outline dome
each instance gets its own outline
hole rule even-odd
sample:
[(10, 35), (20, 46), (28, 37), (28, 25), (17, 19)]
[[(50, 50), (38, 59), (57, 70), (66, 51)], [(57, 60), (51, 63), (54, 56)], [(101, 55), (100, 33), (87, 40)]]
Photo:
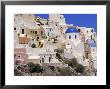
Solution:
[(96, 47), (96, 42), (93, 40), (88, 40), (88, 45), (89, 43), (90, 47)]
[(77, 29), (73, 28), (68, 28), (66, 31), (66, 33), (78, 33), (79, 31)]

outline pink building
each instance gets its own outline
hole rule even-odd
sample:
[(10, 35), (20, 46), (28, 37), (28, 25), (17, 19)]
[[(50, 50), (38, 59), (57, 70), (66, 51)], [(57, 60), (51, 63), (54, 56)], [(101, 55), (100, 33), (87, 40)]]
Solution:
[(28, 54), (26, 53), (26, 49), (24, 48), (14, 48), (14, 63), (15, 65), (20, 63), (21, 64), (25, 64), (26, 63), (28, 58)]

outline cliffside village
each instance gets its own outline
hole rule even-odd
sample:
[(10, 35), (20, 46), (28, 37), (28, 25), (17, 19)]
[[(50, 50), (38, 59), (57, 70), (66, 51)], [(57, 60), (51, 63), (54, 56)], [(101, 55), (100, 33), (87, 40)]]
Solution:
[[(65, 19), (63, 15), (59, 14), (49, 14), (49, 17), (46, 19), (36, 16), (32, 14), (15, 14), (14, 17), (14, 61), (15, 69), (17, 65), (25, 65), (31, 62), (32, 63), (36, 64), (36, 63), (42, 66), (46, 65), (47, 66), (52, 66), (61, 68), (64, 67), (69, 67), (72, 72), (73, 70), (74, 74), (71, 75), (74, 75), (76, 70), (64, 62), (67, 60), (70, 60), (75, 58), (79, 64), (83, 65), (87, 70), (85, 71), (89, 70), (88, 74), (86, 74), (84, 75), (94, 76), (96, 75), (97, 65), (97, 39), (97, 35), (93, 28), (82, 27), (76, 26), (73, 24), (67, 24)], [(56, 57), (57, 54), (59, 54), (61, 58)], [(94, 69), (96, 71), (94, 72), (89, 72)], [(50, 70), (46, 70), (47, 72)], [(77, 74), (76, 77), (78, 74), (77, 72)]]

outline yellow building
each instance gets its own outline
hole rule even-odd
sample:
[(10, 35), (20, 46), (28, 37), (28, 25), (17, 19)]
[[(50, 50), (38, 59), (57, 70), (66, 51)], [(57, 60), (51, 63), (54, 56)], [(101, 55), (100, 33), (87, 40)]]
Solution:
[(41, 27), (37, 28), (27, 28), (26, 31), (27, 35), (31, 37), (36, 39), (38, 41), (40, 39), (45, 38), (45, 32), (43, 28)]

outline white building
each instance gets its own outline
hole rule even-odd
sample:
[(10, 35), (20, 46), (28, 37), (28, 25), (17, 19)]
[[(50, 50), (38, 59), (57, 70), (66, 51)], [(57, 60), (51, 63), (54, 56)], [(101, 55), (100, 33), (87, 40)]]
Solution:
[(74, 40), (78, 41), (80, 39), (80, 35), (78, 30), (74, 28), (68, 28), (65, 33), (67, 41), (68, 40), (74, 41)]
[(49, 20), (56, 22), (58, 22), (60, 24), (65, 24), (66, 25), (65, 19), (63, 15), (57, 14), (49, 14)]
[(39, 54), (40, 58), (40, 63), (43, 63), (54, 66), (61, 66), (63, 64), (57, 59), (56, 58), (56, 52), (50, 52), (46, 51), (48, 52), (43, 52)]
[(96, 32), (94, 32), (94, 28), (90, 28), (82, 27), (77, 27), (77, 31), (78, 30), (83, 33), (85, 37), (85, 41), (88, 39), (92, 39), (96, 40)]
[(67, 26), (64, 16), (59, 14), (49, 14), (49, 20), (50, 22), (49, 23), (52, 27), (53, 25), (55, 29), (62, 30), (61, 32), (64, 34), (67, 29)]
[(83, 59), (84, 53), (84, 44), (85, 43), (81, 42), (81, 37), (78, 30), (74, 28), (68, 28), (65, 34), (66, 36), (66, 40), (68, 41), (65, 42), (66, 48), (64, 51), (64, 57), (71, 59), (75, 57), (76, 58), (80, 61), (79, 62)]
[(43, 25), (45, 26), (41, 26), (44, 28), (46, 36), (49, 37), (53, 37), (57, 34), (54, 28), (48, 25)]
[(88, 40), (88, 43), (91, 48), (91, 53), (92, 59), (94, 63), (92, 64), (94, 64), (94, 68), (97, 68), (97, 64), (96, 66), (97, 62), (97, 50), (96, 46), (97, 46), (96, 42), (93, 40)]

